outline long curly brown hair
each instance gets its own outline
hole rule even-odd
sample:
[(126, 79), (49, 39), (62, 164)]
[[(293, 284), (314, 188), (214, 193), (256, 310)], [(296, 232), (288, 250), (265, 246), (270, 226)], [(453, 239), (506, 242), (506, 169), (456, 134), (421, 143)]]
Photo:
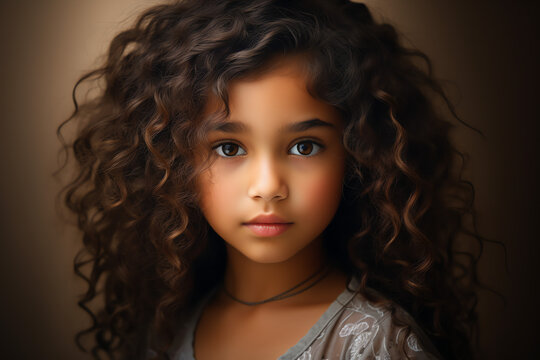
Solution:
[[(227, 109), (227, 86), (232, 80), (258, 72), (276, 57), (302, 54), (309, 68), (309, 92), (339, 110), (346, 124), (342, 140), (349, 157), (342, 201), (332, 224), (325, 230), (326, 250), (349, 275), (359, 277), (362, 294), (370, 287), (406, 309), (424, 329), (444, 357), (465, 359), (474, 356), (470, 338), (476, 325), (476, 258), (467, 250), (469, 242), (482, 246), (482, 239), (474, 228), (473, 186), (461, 178), (462, 156), (450, 142), (451, 122), (433, 105), (438, 98), (448, 105), (454, 119), (459, 121), (439, 84), (434, 80), (429, 60), (421, 52), (403, 47), (393, 26), (375, 23), (365, 5), (337, 0), (188, 0), (152, 7), (141, 15), (133, 26), (114, 37), (103, 66), (83, 76), (74, 87), (75, 113), (58, 128), (59, 135), (66, 124), (77, 123), (78, 130), (73, 141), (64, 145), (75, 156), (76, 174), (62, 194), (66, 205), (76, 215), (85, 245), (75, 260), (75, 272), (89, 284), (79, 304), (91, 317), (92, 325), (78, 334), (77, 342), (82, 349), (85, 338), (90, 338), (93, 357), (141, 359), (149, 348), (165, 358), (181, 310), (193, 304), (221, 280), (225, 262), (224, 244), (209, 227), (198, 206), (196, 180), (201, 171), (192, 154), (204, 140), (208, 124), (201, 115), (211, 94), (220, 98)], [(80, 85), (97, 83), (98, 95), (77, 101)]]

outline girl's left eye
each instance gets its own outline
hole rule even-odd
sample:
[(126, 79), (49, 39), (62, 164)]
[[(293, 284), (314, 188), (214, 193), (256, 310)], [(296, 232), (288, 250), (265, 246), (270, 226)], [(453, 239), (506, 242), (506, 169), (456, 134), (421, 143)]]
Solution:
[(291, 150), (290, 148), (290, 153), (294, 155), (305, 156), (312, 156), (318, 153), (322, 148), (322, 146), (312, 141), (302, 141), (292, 146)]

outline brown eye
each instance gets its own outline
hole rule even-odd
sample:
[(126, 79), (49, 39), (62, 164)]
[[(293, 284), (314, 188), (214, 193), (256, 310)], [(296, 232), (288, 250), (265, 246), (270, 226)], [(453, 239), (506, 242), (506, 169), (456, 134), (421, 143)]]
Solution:
[(224, 144), (222, 148), (224, 154), (228, 156), (235, 156), (238, 151), (238, 145), (234, 144)]
[(304, 155), (308, 155), (312, 152), (313, 148), (313, 144), (312, 143), (304, 142), (297, 145), (298, 151), (300, 154)]
[(303, 141), (296, 144), (291, 148), (290, 153), (295, 154), (293, 155), (308, 156), (312, 156), (316, 154), (321, 150), (322, 146), (312, 141)]
[(245, 150), (241, 148), (238, 144), (232, 143), (222, 143), (214, 148), (215, 150), (218, 154), (219, 155), (223, 157), (233, 157), (246, 154)]

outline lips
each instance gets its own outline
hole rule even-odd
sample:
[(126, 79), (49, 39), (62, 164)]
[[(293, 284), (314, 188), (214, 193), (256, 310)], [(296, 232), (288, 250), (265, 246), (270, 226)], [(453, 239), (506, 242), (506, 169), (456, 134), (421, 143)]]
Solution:
[(243, 224), (245, 226), (251, 230), (255, 235), (263, 237), (267, 237), (276, 236), (281, 234), (285, 232), (293, 223), (289, 222), (278, 216), (273, 214), (267, 215), (260, 215)]

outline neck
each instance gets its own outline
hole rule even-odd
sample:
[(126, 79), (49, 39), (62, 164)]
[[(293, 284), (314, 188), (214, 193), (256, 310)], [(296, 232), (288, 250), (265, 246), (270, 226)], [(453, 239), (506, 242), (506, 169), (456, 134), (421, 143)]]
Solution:
[(276, 263), (266, 263), (254, 262), (232, 247), (227, 244), (227, 263), (224, 281), (225, 288), (237, 298), (246, 301), (254, 302), (264, 300), (288, 290), (309, 277), (322, 268), (326, 262), (322, 246), (322, 239), (316, 239), (302, 250), (290, 258), (282, 262)]

